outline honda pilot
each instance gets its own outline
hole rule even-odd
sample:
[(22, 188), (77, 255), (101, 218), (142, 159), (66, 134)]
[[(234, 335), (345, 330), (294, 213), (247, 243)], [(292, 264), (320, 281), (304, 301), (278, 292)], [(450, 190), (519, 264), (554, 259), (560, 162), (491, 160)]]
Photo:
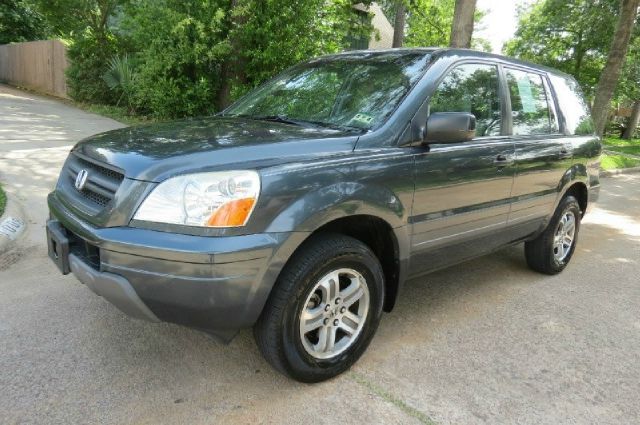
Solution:
[(527, 265), (544, 274), (561, 273), (574, 255), (582, 217), (598, 197), (600, 141), (594, 134), (589, 108), (575, 80), (559, 71), (496, 55), (465, 50), (424, 48), (350, 52), (313, 59), (283, 72), (215, 116), (131, 127), (103, 133), (81, 141), (71, 150), (48, 202), (50, 217), (46, 226), (49, 255), (63, 274), (72, 273), (79, 281), (133, 318), (170, 322), (195, 328), (228, 342), (240, 329), (252, 327), (259, 350), (274, 368), (298, 381), (317, 382), (337, 375), (349, 368), (370, 344), (383, 313), (391, 311), (407, 280), (515, 244), (524, 243)]

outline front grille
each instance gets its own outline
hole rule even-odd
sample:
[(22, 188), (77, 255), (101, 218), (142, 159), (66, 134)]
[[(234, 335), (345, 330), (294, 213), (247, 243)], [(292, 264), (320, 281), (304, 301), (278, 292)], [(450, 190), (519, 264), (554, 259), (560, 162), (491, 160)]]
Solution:
[[(64, 194), (73, 201), (78, 201), (93, 213), (98, 213), (108, 205), (114, 198), (116, 192), (124, 179), (124, 174), (106, 166), (84, 158), (72, 153), (69, 158), (65, 166), (64, 174), (62, 183)], [(79, 191), (75, 186), (75, 181), (82, 169), (88, 173), (84, 187)]]

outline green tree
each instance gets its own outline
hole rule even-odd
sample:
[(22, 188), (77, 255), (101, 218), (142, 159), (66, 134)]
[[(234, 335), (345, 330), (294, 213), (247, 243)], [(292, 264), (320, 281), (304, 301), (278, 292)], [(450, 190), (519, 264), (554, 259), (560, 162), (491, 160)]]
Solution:
[[(405, 41), (406, 46), (425, 47), (429, 46), (438, 47), (445, 47), (450, 45), (450, 37), (454, 18), (455, 0), (410, 0), (408, 9), (407, 30)], [(490, 50), (489, 43), (485, 40), (476, 38), (472, 38), (471, 44), (473, 48), (484, 50)], [(476, 9), (474, 13), (474, 22), (480, 22), (485, 13), (483, 11)]]
[(592, 110), (592, 113), (597, 134), (602, 135), (608, 118), (612, 97), (618, 83), (620, 75), (638, 16), (638, 11), (640, 4), (640, 0), (621, 0), (618, 17), (616, 24), (612, 42), (607, 57), (606, 63), (599, 78), (595, 93)]
[(629, 48), (618, 87), (615, 95), (618, 100), (631, 105), (631, 114), (625, 126), (622, 138), (627, 139), (633, 138), (635, 132), (640, 122), (640, 26), (637, 25), (632, 45)]
[(410, 3), (408, 22), (408, 28), (405, 43), (408, 46), (447, 46), (449, 42), (450, 31), (453, 20), (453, 16), (455, 4), (455, 0), (414, 0)]
[(587, 95), (592, 97), (610, 46), (618, 12), (619, 0), (542, 0), (525, 9), (520, 10), (519, 23), (514, 38), (505, 45), (504, 50), (506, 54), (559, 69), (574, 76), (580, 83)]
[(47, 37), (48, 33), (48, 28), (42, 15), (27, 2), (22, 0), (2, 0), (0, 3), (0, 44), (5, 44), (13, 42), (22, 42), (43, 39)]

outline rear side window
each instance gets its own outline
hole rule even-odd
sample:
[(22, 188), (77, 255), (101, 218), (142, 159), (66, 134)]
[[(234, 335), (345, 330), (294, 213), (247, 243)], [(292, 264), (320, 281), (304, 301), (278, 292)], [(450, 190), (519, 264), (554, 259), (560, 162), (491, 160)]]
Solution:
[(592, 135), (594, 132), (594, 127), (591, 116), (589, 107), (577, 82), (572, 79), (551, 75), (550, 79), (556, 93), (565, 124), (566, 132), (572, 135)]
[(513, 69), (506, 69), (506, 78), (511, 101), (513, 135), (532, 135), (556, 133), (558, 130), (553, 110), (550, 106), (550, 98), (545, 89), (545, 85), (541, 75)]
[(478, 137), (497, 135), (501, 133), (501, 109), (498, 88), (498, 79), (497, 66), (482, 64), (464, 64), (456, 67), (449, 72), (441, 82), (431, 98), (430, 105), (430, 113), (439, 112), (471, 112), (476, 118), (476, 133)]

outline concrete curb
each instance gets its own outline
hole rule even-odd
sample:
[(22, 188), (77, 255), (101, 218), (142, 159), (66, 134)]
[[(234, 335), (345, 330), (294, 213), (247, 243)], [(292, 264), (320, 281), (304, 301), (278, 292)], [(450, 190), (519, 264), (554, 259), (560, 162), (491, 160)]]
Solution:
[[(5, 190), (7, 197), (7, 203), (4, 213), (0, 219), (0, 255), (12, 249), (18, 241), (25, 233), (27, 226), (27, 222), (21, 206), (16, 202), (13, 196)], [(2, 224), (8, 224), (11, 223), (11, 228), (16, 230), (15, 232), (11, 232), (11, 237), (4, 233)]]
[(616, 175), (623, 174), (627, 174), (640, 173), (640, 167), (631, 167), (629, 168), (605, 170), (601, 170), (600, 172), (600, 176), (603, 177), (610, 177)]

